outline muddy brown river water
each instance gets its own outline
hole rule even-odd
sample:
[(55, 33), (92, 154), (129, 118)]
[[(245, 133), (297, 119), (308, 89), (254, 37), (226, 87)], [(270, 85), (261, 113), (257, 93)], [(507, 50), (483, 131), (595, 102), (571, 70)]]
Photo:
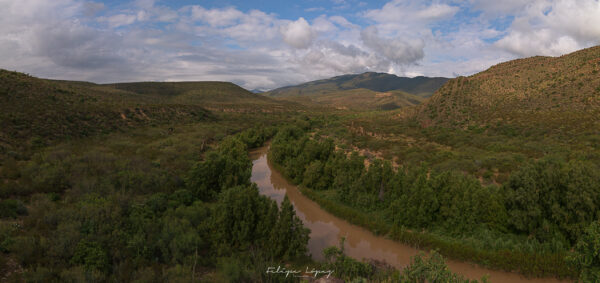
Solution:
[[(305, 226), (311, 230), (308, 246), (309, 251), (315, 260), (323, 260), (322, 250), (329, 246), (338, 245), (341, 237), (346, 237), (345, 250), (347, 255), (357, 259), (373, 259), (386, 262), (397, 268), (402, 268), (410, 263), (410, 258), (417, 254), (419, 250), (407, 245), (376, 235), (361, 227), (352, 224), (331, 214), (320, 208), (318, 204), (301, 194), (297, 187), (287, 181), (280, 173), (273, 169), (267, 160), (268, 146), (250, 150), (250, 157), (253, 163), (251, 181), (258, 185), (260, 194), (270, 197), (280, 204), (286, 194), (294, 206), (297, 215), (303, 222)], [(487, 274), (491, 282), (568, 282), (550, 278), (526, 278), (518, 274), (487, 269), (469, 263), (447, 260), (447, 264), (452, 271), (471, 279), (478, 279)]]

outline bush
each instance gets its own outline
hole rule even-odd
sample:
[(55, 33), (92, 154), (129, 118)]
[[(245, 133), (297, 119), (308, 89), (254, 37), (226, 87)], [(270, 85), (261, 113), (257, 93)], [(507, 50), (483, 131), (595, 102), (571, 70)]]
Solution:
[[(443, 257), (437, 251), (432, 251), (428, 258), (422, 252), (416, 256), (412, 257), (410, 265), (403, 269), (401, 277), (401, 282), (462, 282), (466, 283), (473, 282), (477, 282), (477, 280), (472, 281), (450, 271), (444, 261)], [(482, 282), (488, 282), (486, 278), (481, 278)]]
[(108, 255), (101, 244), (93, 241), (82, 240), (78, 244), (75, 250), (75, 253), (71, 261), (72, 264), (80, 264), (84, 266), (87, 270), (95, 270), (102, 271), (106, 272), (110, 266)]
[(15, 218), (18, 216), (23, 215), (27, 215), (27, 210), (23, 203), (19, 200), (11, 199), (7, 199), (5, 200), (0, 200), (0, 218)]
[(589, 225), (578, 241), (575, 247), (575, 254), (570, 259), (578, 268), (580, 271), (580, 279), (584, 282), (600, 282), (600, 221), (597, 221)]
[(556, 158), (545, 158), (545, 159), (527, 164), (513, 174), (505, 185), (507, 200), (506, 204), (511, 226), (517, 231), (533, 235), (541, 241), (548, 241), (554, 238), (561, 238), (566, 237), (570, 243), (574, 243), (588, 225), (598, 216), (597, 212), (600, 206), (600, 168), (591, 162), (577, 161), (566, 162)]

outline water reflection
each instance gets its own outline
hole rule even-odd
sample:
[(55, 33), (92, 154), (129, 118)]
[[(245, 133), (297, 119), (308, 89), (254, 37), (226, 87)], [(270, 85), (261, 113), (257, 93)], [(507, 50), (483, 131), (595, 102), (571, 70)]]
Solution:
[[(385, 262), (397, 268), (402, 268), (410, 263), (410, 258), (418, 253), (417, 249), (376, 235), (365, 229), (351, 224), (330, 214), (322, 209), (314, 202), (303, 195), (278, 172), (272, 169), (267, 159), (268, 146), (250, 151), (250, 157), (253, 161), (251, 181), (258, 185), (260, 193), (273, 199), (280, 205), (286, 194), (294, 206), (297, 215), (303, 222), (305, 226), (311, 230), (308, 248), (313, 258), (317, 260), (324, 260), (322, 250), (329, 246), (338, 245), (341, 237), (345, 237), (345, 251), (347, 255), (357, 259), (367, 258)], [(489, 274), (491, 282), (561, 282), (555, 279), (527, 279), (517, 274), (484, 269), (472, 264), (452, 261), (447, 261), (450, 269), (471, 279), (481, 278), (484, 274)]]

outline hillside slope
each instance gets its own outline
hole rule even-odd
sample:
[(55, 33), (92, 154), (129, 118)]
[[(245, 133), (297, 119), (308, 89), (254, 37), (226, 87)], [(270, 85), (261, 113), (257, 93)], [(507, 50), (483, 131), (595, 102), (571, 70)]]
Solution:
[(417, 109), (416, 117), (425, 126), (436, 125), (465, 127), (475, 125), (480, 126), (511, 125), (521, 127), (574, 131), (586, 129), (599, 129), (600, 105), (600, 46), (582, 50), (559, 57), (534, 57), (510, 61), (493, 66), (487, 70), (471, 76), (452, 79), (436, 92), (428, 101)]
[(218, 82), (152, 83), (137, 83), (102, 85), (86, 82), (63, 81), (40, 79), (22, 73), (0, 70), (0, 147), (0, 156), (7, 154), (17, 155), (25, 150), (41, 147), (57, 141), (88, 136), (99, 133), (106, 133), (117, 130), (145, 125), (190, 122), (217, 119), (209, 110), (233, 112), (269, 112), (286, 110), (290, 104), (254, 94), (232, 83)]
[(424, 100), (424, 98), (397, 90), (385, 92), (378, 92), (362, 88), (357, 89), (343, 90), (320, 95), (308, 96), (298, 96), (282, 98), (283, 99), (313, 106), (318, 106), (331, 107), (339, 109), (370, 110), (391, 110), (406, 107), (418, 105)]
[(235, 107), (237, 108), (248, 107), (252, 107), (256, 110), (283, 108), (285, 103), (274, 100), (251, 92), (230, 82), (135, 82), (131, 83), (126, 83), (108, 84), (103, 86), (144, 95), (145, 96), (153, 96), (167, 103), (202, 105), (209, 108)]
[(0, 154), (10, 153), (15, 154), (26, 148), (34, 148), (47, 145), (59, 140), (83, 137), (99, 133), (105, 133), (124, 128), (148, 124), (183, 121), (196, 121), (210, 119), (214, 119), (210, 113), (201, 106), (191, 105), (164, 104), (153, 102), (152, 98), (108, 88), (97, 88), (95, 84), (54, 81), (35, 78), (21, 73), (0, 70), (0, 129)]
[(444, 84), (448, 79), (439, 77), (434, 78), (422, 77), (409, 78), (405, 77), (399, 77), (391, 74), (368, 72), (367, 73), (352, 75), (344, 75), (322, 80), (304, 83), (299, 85), (280, 88), (264, 93), (266, 95), (274, 97), (309, 96), (354, 89), (366, 89), (378, 92), (386, 92), (396, 90), (423, 97), (428, 97)]
[(449, 79), (443, 78), (431, 78), (421, 77), (411, 78), (399, 77), (390, 74), (370, 72), (356, 75), (345, 75), (323, 80), (314, 81), (294, 86), (290, 86), (277, 89), (264, 93), (264, 95), (284, 100), (295, 101), (307, 105), (316, 105), (344, 109), (367, 110), (388, 110), (417, 105), (421, 103), (423, 99), (428, 97), (444, 83)]

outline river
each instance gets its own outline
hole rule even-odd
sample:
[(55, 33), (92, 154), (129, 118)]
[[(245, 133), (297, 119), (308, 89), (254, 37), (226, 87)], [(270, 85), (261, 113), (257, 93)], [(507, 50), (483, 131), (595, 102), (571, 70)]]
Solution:
[[(293, 205), (297, 215), (303, 222), (305, 226), (311, 230), (308, 246), (309, 251), (315, 260), (323, 260), (322, 250), (329, 246), (338, 245), (341, 237), (345, 237), (345, 254), (359, 260), (365, 258), (383, 261), (397, 268), (402, 268), (410, 263), (410, 258), (417, 254), (419, 250), (407, 245), (374, 234), (366, 229), (352, 224), (331, 214), (320, 208), (318, 204), (301, 194), (297, 187), (287, 181), (280, 173), (273, 169), (267, 160), (268, 145), (250, 151), (250, 157), (253, 163), (251, 181), (258, 185), (260, 194), (267, 196), (281, 204), (286, 194)], [(478, 279), (487, 274), (491, 282), (566, 282), (551, 278), (526, 278), (518, 274), (514, 273), (486, 269), (473, 264), (449, 260), (445, 260), (451, 270), (470, 279)]]

